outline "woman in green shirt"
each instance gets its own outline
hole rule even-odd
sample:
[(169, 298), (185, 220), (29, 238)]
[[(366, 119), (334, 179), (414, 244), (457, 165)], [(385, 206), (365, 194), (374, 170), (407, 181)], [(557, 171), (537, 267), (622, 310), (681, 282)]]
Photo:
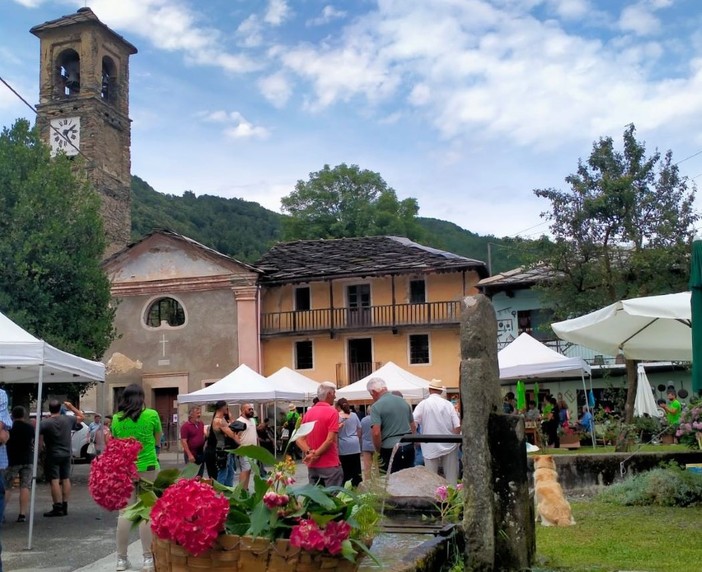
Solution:
[[(122, 439), (133, 438), (142, 443), (142, 448), (137, 457), (137, 472), (151, 479), (160, 468), (155, 447), (159, 444), (162, 430), (160, 419), (157, 411), (145, 407), (145, 396), (142, 387), (136, 384), (131, 384), (124, 389), (118, 407), (118, 412), (114, 415), (111, 428), (113, 437)], [(116, 570), (121, 571), (130, 569), (130, 564), (127, 558), (127, 550), (132, 522), (123, 517), (121, 510), (117, 525), (117, 550), (118, 558)], [(140, 539), (142, 544), (144, 561), (142, 572), (154, 572), (153, 556), (151, 551), (152, 537), (150, 526), (146, 521), (142, 521), (139, 526)]]

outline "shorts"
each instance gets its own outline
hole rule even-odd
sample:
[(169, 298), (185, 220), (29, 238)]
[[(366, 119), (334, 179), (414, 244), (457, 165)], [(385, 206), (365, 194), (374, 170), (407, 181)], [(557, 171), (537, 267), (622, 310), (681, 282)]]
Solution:
[(250, 471), (252, 467), (251, 464), (251, 460), (248, 458), (243, 456), (239, 456), (239, 459), (240, 471), (244, 472), (245, 471)]
[(19, 475), (20, 481), (20, 488), (27, 489), (31, 487), (32, 471), (32, 464), (27, 464), (23, 465), (17, 465), (8, 467), (4, 473), (5, 489), (11, 489), (15, 478)]
[(57, 480), (55, 479), (65, 480), (70, 478), (71, 468), (71, 457), (55, 457), (47, 456), (45, 462), (45, 470), (44, 472), (46, 480)]

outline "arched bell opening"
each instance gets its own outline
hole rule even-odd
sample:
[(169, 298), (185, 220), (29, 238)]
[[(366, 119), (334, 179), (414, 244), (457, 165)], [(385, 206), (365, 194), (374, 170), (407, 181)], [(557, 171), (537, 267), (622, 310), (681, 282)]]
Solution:
[(102, 60), (102, 71), (101, 92), (101, 96), (104, 101), (108, 103), (112, 103), (116, 100), (117, 70), (115, 63), (109, 56), (104, 56)]
[(56, 95), (65, 96), (70, 96), (77, 95), (80, 91), (80, 58), (77, 52), (72, 49), (66, 49), (58, 56), (56, 67), (56, 79), (54, 87)]

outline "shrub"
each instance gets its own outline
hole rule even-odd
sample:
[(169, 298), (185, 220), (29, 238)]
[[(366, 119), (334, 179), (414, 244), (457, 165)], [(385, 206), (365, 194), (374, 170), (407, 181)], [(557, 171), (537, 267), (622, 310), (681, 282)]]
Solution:
[(612, 485), (600, 493), (599, 498), (604, 502), (626, 506), (675, 506), (682, 507), (702, 505), (702, 475), (685, 470), (675, 465), (670, 465), (633, 476), (621, 483)]

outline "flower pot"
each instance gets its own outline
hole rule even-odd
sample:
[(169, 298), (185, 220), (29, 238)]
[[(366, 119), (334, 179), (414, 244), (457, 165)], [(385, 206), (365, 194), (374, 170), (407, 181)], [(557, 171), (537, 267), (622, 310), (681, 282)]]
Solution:
[(279, 539), (272, 542), (265, 538), (241, 537), (233, 535), (221, 535), (212, 549), (197, 557), (190, 554), (182, 547), (169, 540), (164, 540), (154, 537), (153, 544), (153, 553), (156, 572), (237, 572), (247, 570), (265, 572), (356, 572), (360, 565), (361, 556), (354, 562), (346, 561), (342, 556), (307, 552), (291, 545), (288, 539)]
[(661, 444), (674, 444), (675, 440), (675, 439), (674, 435), (670, 434), (665, 434), (661, 435), (660, 440)]
[(580, 447), (580, 437), (577, 433), (572, 435), (564, 435), (560, 436), (560, 445), (562, 448), (573, 449)]

